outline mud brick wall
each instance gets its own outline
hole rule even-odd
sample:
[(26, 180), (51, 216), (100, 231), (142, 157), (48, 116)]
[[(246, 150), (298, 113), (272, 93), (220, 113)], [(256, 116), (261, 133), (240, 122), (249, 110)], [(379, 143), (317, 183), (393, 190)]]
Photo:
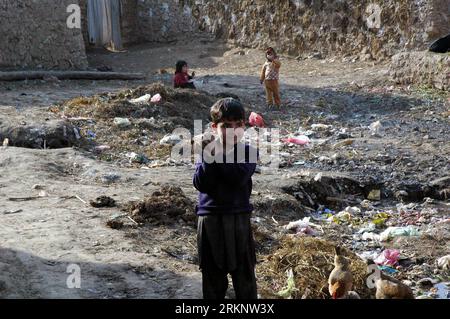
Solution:
[(86, 69), (88, 65), (82, 35), (80, 29), (69, 29), (66, 22), (69, 15), (66, 11), (68, 4), (78, 4), (78, 0), (42, 0), (38, 1), (28, 0), (0, 0), (0, 69)]
[[(257, 47), (274, 46), (282, 52), (296, 56), (317, 51), (323, 55), (347, 55), (356, 56), (366, 59), (384, 59), (404, 50), (422, 50), (434, 39), (450, 32), (450, 0), (274, 0), (270, 1), (262, 0), (187, 0), (185, 1), (171, 1), (179, 4), (179, 9), (188, 6), (194, 19), (202, 29), (216, 34), (242, 46)], [(372, 3), (378, 5), (381, 10), (379, 28), (368, 25), (367, 20), (372, 14), (367, 10)], [(159, 1), (140, 1), (146, 3)]]
[[(186, 1), (172, 0), (138, 0), (138, 23), (142, 41), (157, 42), (168, 42), (183, 38), (187, 38), (191, 37), (193, 33), (198, 31), (198, 27), (197, 20), (193, 17), (191, 7)], [(215, 1), (219, 3), (222, 1)]]
[(450, 90), (450, 53), (444, 54), (438, 54), (425, 51), (420, 52), (410, 52), (400, 53), (394, 56), (390, 68), (390, 74), (393, 80), (402, 84), (422, 84), (445, 90)]

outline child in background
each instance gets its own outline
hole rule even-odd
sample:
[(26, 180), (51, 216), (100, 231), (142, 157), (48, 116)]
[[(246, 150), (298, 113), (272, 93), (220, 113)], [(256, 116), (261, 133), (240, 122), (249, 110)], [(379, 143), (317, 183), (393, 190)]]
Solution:
[(270, 109), (274, 105), (279, 108), (281, 107), (281, 102), (279, 90), (279, 72), (281, 65), (281, 63), (274, 49), (270, 47), (266, 51), (266, 56), (267, 60), (263, 66), (261, 73), (260, 80), (261, 84), (265, 83), (266, 96), (267, 104)]
[(177, 88), (187, 88), (196, 89), (196, 88), (192, 80), (195, 76), (195, 72), (193, 72), (191, 76), (188, 73), (188, 66), (187, 62), (181, 60), (176, 63), (176, 70), (174, 78), (174, 87)]
[[(197, 163), (193, 183), (195, 187), (200, 193), (196, 212), (199, 217), (197, 237), (200, 268), (202, 272), (203, 299), (224, 299), (228, 288), (228, 280), (227, 275), (231, 274), (234, 288), (237, 299), (257, 299), (257, 290), (255, 272), (256, 258), (254, 241), (250, 222), (250, 218), (253, 208), (250, 202), (250, 196), (252, 192), (252, 176), (256, 170), (257, 150), (250, 146), (241, 143), (245, 121), (245, 112), (241, 102), (231, 98), (218, 100), (211, 109), (212, 127), (216, 136), (214, 140), (215, 149), (214, 161), (205, 160), (209, 155), (204, 155), (201, 161)], [(237, 159), (238, 148), (243, 150), (241, 159)]]

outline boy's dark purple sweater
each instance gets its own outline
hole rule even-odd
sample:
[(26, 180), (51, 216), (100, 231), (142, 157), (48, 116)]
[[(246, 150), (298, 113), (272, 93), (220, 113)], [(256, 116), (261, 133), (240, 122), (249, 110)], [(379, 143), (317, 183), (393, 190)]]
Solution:
[(196, 169), (193, 180), (194, 187), (200, 192), (199, 197), (199, 202), (196, 208), (196, 213), (201, 216), (205, 215), (226, 213), (231, 214), (248, 213), (252, 212), (253, 207), (250, 203), (250, 198), (252, 190), (252, 180), (251, 178), (255, 171), (256, 167), (256, 161), (248, 161), (253, 158), (248, 154), (256, 154), (256, 150), (249, 145), (245, 145), (245, 160), (236, 162), (236, 147), (235, 150), (235, 160), (231, 163), (225, 161), (221, 163), (214, 162), (210, 164), (203, 161), (196, 164)]

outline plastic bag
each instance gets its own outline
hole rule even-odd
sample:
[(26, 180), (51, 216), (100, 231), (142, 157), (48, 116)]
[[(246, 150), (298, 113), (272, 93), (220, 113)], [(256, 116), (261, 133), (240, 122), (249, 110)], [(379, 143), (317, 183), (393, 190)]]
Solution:
[(143, 104), (148, 103), (149, 99), (150, 101), (151, 96), (150, 94), (146, 94), (138, 98), (130, 100), (129, 102), (133, 104)]
[(250, 126), (255, 127), (261, 127), (261, 128), (265, 127), (265, 125), (264, 120), (262, 116), (252, 111), (249, 117), (249, 122)]
[(398, 264), (398, 260), (400, 253), (398, 250), (392, 249), (385, 249), (374, 261), (375, 263), (379, 265), (388, 266), (394, 266)]
[(162, 98), (162, 97), (159, 93), (155, 95), (151, 98), (150, 102), (151, 101), (153, 103), (157, 103), (161, 102)]
[(396, 237), (403, 236), (419, 236), (420, 234), (417, 228), (410, 226), (406, 226), (408, 227), (390, 227), (388, 228), (380, 234), (380, 240), (383, 241), (387, 241)]
[(306, 136), (301, 136), (299, 137), (293, 137), (282, 139), (282, 141), (286, 143), (290, 143), (298, 145), (306, 145), (310, 143), (310, 139)]

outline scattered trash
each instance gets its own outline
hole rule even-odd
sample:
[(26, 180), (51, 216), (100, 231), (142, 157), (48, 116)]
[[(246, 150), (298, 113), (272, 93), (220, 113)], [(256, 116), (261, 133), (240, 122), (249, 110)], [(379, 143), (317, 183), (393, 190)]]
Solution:
[(122, 128), (126, 128), (131, 126), (131, 124), (130, 120), (126, 118), (121, 118), (117, 117), (115, 118), (114, 119), (114, 124), (119, 127)]
[(297, 137), (293, 137), (281, 139), (281, 141), (286, 143), (300, 145), (306, 145), (310, 143), (310, 139), (306, 136), (301, 136)]
[(173, 146), (181, 142), (182, 140), (180, 136), (178, 135), (173, 134), (169, 134), (165, 136), (160, 140), (160, 145), (169, 145)]
[(398, 263), (398, 261), (400, 253), (398, 250), (392, 249), (385, 249), (374, 261), (377, 265), (388, 266), (396, 266)]
[(438, 259), (437, 262), (439, 268), (445, 270), (450, 270), (450, 255), (446, 255)]
[(92, 201), (91, 199), (90, 204), (91, 206), (97, 208), (110, 207), (114, 207), (116, 206), (116, 202), (113, 198), (106, 196), (101, 196)]
[(258, 127), (262, 128), (266, 126), (265, 125), (264, 120), (262, 116), (252, 111), (249, 117), (249, 122), (250, 126), (254, 127)]
[(73, 129), (75, 136), (77, 140), (80, 140), (81, 138), (80, 134), (77, 128), (75, 126)]
[(150, 94), (146, 94), (138, 98), (130, 100), (129, 102), (133, 104), (138, 104), (136, 105), (148, 103), (151, 98), (151, 96)]
[[(335, 243), (314, 237), (297, 237), (287, 236), (282, 238), (280, 243), (272, 253), (257, 266), (257, 272), (258, 278), (264, 278), (259, 285), (260, 294), (265, 298), (281, 298), (277, 293), (286, 285), (286, 273), (289, 269), (293, 268), (295, 286), (298, 290), (292, 291), (291, 296), (292, 299), (301, 299), (307, 288), (309, 291), (308, 298), (313, 299), (329, 299), (328, 286), (328, 281), (329, 275), (334, 267), (332, 262), (335, 254)], [(370, 298), (371, 294), (370, 289), (366, 286), (367, 270), (367, 264), (352, 252), (343, 247), (342, 255), (349, 260), (350, 266), (350, 270), (353, 275), (353, 290), (357, 291), (361, 296), (361, 298)]]
[(316, 236), (319, 234), (318, 233), (313, 227), (320, 229), (323, 233), (321, 226), (314, 224), (310, 222), (310, 217), (306, 217), (301, 220), (295, 221), (296, 222), (291, 222), (287, 225), (283, 227), (288, 230), (293, 230), (298, 235), (305, 235)]
[(162, 97), (159, 93), (155, 95), (151, 98), (150, 102), (151, 101), (153, 103), (158, 103), (162, 101)]
[(92, 140), (96, 138), (96, 133), (92, 131), (88, 130), (87, 133), (87, 135), (88, 139)]
[(38, 184), (34, 184), (32, 187), (33, 190), (41, 190), (45, 188), (45, 186)]
[(130, 152), (130, 153), (125, 154), (126, 157), (130, 159), (130, 163), (133, 163), (146, 164), (150, 162), (148, 158), (144, 155), (142, 154), (138, 154), (134, 152)]
[(369, 126), (369, 130), (370, 130), (372, 136), (382, 136), (380, 135), (383, 128), (381, 123), (380, 121), (376, 121)]
[(386, 213), (383, 212), (376, 214), (373, 219), (372, 222), (376, 227), (380, 227), (384, 226), (386, 222), (390, 217), (391, 216)]
[(420, 234), (417, 228), (416, 228), (412, 226), (409, 226), (405, 227), (390, 227), (388, 228), (380, 234), (380, 240), (383, 241), (388, 241), (396, 237), (403, 236), (411, 237), (414, 236), (419, 236)]
[(292, 268), (290, 268), (290, 269), (286, 271), (287, 277), (287, 286), (277, 293), (277, 295), (286, 299), (292, 299), (292, 293), (299, 290), (295, 287), (295, 282)]
[(9, 143), (9, 139), (7, 138), (5, 138), (3, 142), (3, 148), (4, 148), (8, 147)]

